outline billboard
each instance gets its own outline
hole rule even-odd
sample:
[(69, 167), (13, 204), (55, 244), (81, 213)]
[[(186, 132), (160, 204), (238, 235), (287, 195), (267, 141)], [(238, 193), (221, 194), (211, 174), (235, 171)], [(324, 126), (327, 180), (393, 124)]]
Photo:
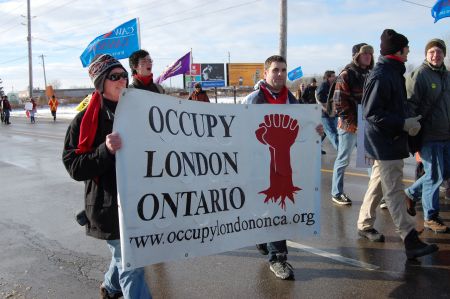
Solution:
[(260, 79), (263, 79), (264, 73), (264, 63), (228, 63), (227, 66), (227, 86), (249, 86), (253, 87)]
[(191, 66), (191, 75), (184, 75), (184, 88), (188, 88), (192, 87), (195, 83), (200, 82), (203, 88), (218, 87), (225, 87), (225, 67), (223, 63), (192, 63)]

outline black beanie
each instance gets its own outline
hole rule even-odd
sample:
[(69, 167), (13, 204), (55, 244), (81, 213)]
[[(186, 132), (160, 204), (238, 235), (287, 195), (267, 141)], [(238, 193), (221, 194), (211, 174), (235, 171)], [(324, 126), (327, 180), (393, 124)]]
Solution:
[(400, 34), (395, 31), (391, 29), (385, 29), (381, 35), (380, 54), (384, 56), (385, 55), (394, 54), (399, 51), (401, 51), (404, 47), (408, 46), (409, 41), (408, 40), (404, 35)]

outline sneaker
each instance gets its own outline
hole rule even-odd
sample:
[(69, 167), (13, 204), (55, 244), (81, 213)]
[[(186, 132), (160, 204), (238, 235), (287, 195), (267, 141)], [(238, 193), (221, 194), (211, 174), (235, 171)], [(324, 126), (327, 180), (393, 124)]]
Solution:
[(269, 252), (267, 248), (267, 244), (265, 243), (261, 243), (263, 244), (256, 244), (256, 247), (260, 254), (264, 255), (268, 255)]
[(433, 244), (427, 244), (423, 242), (419, 239), (417, 231), (414, 228), (406, 237), (404, 241), (405, 248), (405, 252), (408, 259), (413, 259), (436, 252), (439, 249), (437, 245)]
[(344, 193), (341, 194), (337, 196), (332, 196), (332, 201), (340, 205), (351, 205), (352, 203), (351, 199)]
[(373, 242), (384, 242), (384, 235), (380, 233), (376, 230), (373, 228), (365, 230), (358, 230), (358, 234), (363, 237), (368, 239)]
[(447, 226), (443, 223), (442, 219), (438, 216), (435, 217), (429, 220), (425, 220), (424, 223), (424, 227), (435, 232), (436, 233), (445, 233), (447, 230)]
[(117, 293), (113, 294), (108, 293), (102, 282), (102, 284), (100, 286), (100, 299), (116, 299), (123, 298), (123, 296), (122, 292)]
[(287, 261), (275, 261), (270, 263), (270, 269), (275, 275), (277, 277), (284, 280), (294, 277), (293, 268)]
[(380, 208), (383, 209), (387, 209), (387, 205), (384, 199), (382, 199), (380, 203)]

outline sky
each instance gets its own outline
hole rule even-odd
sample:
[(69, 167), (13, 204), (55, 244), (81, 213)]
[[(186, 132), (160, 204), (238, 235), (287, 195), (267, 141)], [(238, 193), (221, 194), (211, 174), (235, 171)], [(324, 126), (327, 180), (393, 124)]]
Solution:
[[(149, 52), (154, 61), (153, 72), (156, 78), (169, 65), (192, 49), (194, 63), (263, 63), (267, 57), (278, 53), (279, 39), (280, 0), (132, 0), (122, 1), (100, 0), (32, 0), (31, 7), (33, 86), (44, 89), (44, 74), (41, 55), (44, 55), (47, 84), (58, 80), (63, 88), (93, 87), (87, 72), (87, 68), (83, 68), (79, 56), (94, 38), (133, 18), (140, 18), (141, 47)], [(288, 71), (301, 65), (305, 76), (321, 75), (328, 69), (339, 71), (351, 60), (351, 49), (354, 44), (365, 42), (373, 46), (377, 57), (379, 52), (380, 35), (385, 28), (391, 28), (409, 38), (410, 52), (407, 63), (412, 67), (420, 65), (424, 58), (424, 48), (427, 41), (433, 38), (441, 38), (450, 43), (450, 18), (444, 18), (435, 23), (430, 11), (436, 0), (288, 0), (287, 47)], [(26, 0), (0, 0), (0, 10), (2, 14), (0, 20), (0, 76), (5, 92), (26, 90), (29, 86), (27, 31), (26, 20), (27, 10)], [(163, 82), (165, 86), (182, 87), (182, 75)], [(122, 59), (121, 63), (129, 69), (127, 59)]]

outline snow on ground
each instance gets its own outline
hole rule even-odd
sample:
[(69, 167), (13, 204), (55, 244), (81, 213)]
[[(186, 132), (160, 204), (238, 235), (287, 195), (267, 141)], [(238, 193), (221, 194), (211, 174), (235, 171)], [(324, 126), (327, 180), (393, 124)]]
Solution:
[[(57, 112), (57, 119), (72, 119), (79, 112), (75, 108), (78, 104), (72, 104), (68, 105), (59, 105)], [(52, 117), (50, 110), (48, 106), (43, 106), (38, 108), (36, 115), (35, 115), (37, 119), (42, 118), (47, 118), (51, 119)], [(15, 109), (11, 112), (11, 116), (20, 117), (26, 117), (26, 113), (24, 109)], [(218, 103), (225, 104), (234, 104), (234, 97), (224, 97), (222, 98), (218, 98)], [(236, 101), (239, 105), (244, 98), (244, 97), (236, 97)], [(210, 98), (211, 103), (215, 103), (215, 98), (214, 97)]]

